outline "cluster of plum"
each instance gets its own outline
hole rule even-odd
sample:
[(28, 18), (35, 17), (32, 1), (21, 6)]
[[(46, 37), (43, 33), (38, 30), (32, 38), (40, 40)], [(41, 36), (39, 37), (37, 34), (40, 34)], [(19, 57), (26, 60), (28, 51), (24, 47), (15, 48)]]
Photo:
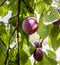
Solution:
[[(30, 35), (36, 32), (38, 28), (38, 24), (36, 18), (32, 17), (29, 17), (25, 18), (22, 24), (22, 28), (25, 33), (29, 35)], [(36, 61), (41, 61), (43, 58), (43, 53), (39, 45), (39, 42), (35, 41), (34, 43), (36, 47), (35, 52), (34, 50), (33, 56)]]
[[(36, 32), (38, 28), (38, 26), (37, 19), (33, 17), (29, 17), (25, 18), (22, 24), (22, 28), (25, 33), (29, 35), (30, 35)], [(43, 53), (41, 49), (40, 44), (39, 42), (35, 41), (34, 43), (36, 47), (36, 48), (33, 55), (35, 60), (40, 61), (43, 59)], [(52, 24), (55, 24), (60, 25), (60, 19), (59, 19)], [(60, 14), (60, 8), (57, 8), (57, 9)]]
[(40, 46), (40, 42), (38, 41), (36, 41), (32, 44), (35, 44), (36, 48), (34, 52), (33, 56), (36, 61), (41, 61), (43, 58), (43, 52)]

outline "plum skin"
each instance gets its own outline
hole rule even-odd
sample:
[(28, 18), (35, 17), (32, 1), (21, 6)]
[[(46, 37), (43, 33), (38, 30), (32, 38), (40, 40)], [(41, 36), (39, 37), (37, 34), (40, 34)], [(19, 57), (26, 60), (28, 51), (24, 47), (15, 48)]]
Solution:
[(34, 41), (33, 43), (37, 49), (38, 48), (40, 47), (39, 41)]
[(60, 8), (57, 8), (57, 9), (60, 14)]
[(60, 25), (60, 19), (59, 19), (52, 24), (55, 24)]
[(36, 18), (32, 17), (28, 17), (24, 19), (22, 24), (22, 28), (25, 33), (30, 35), (36, 32), (38, 28), (38, 24)]
[(43, 53), (41, 49), (40, 48), (36, 48), (33, 55), (35, 60), (37, 61), (41, 61), (43, 58)]

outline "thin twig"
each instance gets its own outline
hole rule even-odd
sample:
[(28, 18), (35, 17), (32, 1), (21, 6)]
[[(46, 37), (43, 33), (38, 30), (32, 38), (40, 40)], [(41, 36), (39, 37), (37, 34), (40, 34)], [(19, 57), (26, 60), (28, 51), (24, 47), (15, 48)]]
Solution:
[(17, 29), (17, 26), (16, 26), (11, 35), (9, 39), (9, 42)]
[(10, 20), (16, 17), (18, 15), (16, 14), (12, 16), (9, 20)]
[(34, 9), (32, 9), (32, 8), (29, 3), (28, 5), (25, 1), (26, 0), (22, 0), (24, 4), (25, 4), (27, 9), (30, 13), (34, 13)]
[[(17, 29), (17, 23), (16, 26), (14, 30), (10, 36), (8, 45), (7, 54), (5, 62), (5, 65), (8, 65), (9, 58), (9, 54), (10, 46), (10, 41), (12, 37)], [(13, 18), (14, 18), (14, 17), (13, 16)]]
[(17, 13), (10, 18), (9, 19), (8, 25), (10, 23), (12, 22), (9, 20), (11, 20), (16, 17), (17, 17)]
[(17, 37), (18, 49), (18, 65), (20, 65), (20, 48), (19, 37), (19, 28), (20, 18), (19, 20), (20, 8), (21, 0), (18, 0), (18, 8), (17, 19), (18, 24), (17, 31)]
[(9, 58), (8, 60), (9, 56), (9, 52), (10, 46), (10, 40), (9, 42), (7, 52), (6, 60), (5, 61), (5, 65), (9, 65), (8, 64)]
[(0, 7), (1, 6), (8, 0), (4, 0), (0, 3)]

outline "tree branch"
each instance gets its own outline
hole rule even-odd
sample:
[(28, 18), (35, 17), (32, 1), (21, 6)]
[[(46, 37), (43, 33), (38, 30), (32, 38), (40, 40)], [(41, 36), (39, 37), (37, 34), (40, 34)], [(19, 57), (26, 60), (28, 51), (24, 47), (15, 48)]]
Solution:
[(8, 47), (7, 52), (6, 60), (5, 61), (5, 65), (8, 65), (9, 57), (9, 49), (11, 49), (10, 46), (10, 41), (12, 37), (17, 29), (17, 23), (16, 26), (9, 39)]
[(18, 0), (18, 8), (17, 19), (17, 24), (18, 22), (17, 26), (18, 24), (17, 31), (17, 37), (18, 49), (18, 65), (20, 65), (20, 48), (19, 37), (19, 28), (20, 18), (19, 20), (20, 8), (21, 0)]
[(20, 7), (21, 0), (18, 0), (18, 13), (10, 18), (9, 20), (10, 20), (17, 16), (18, 17), (17, 21), (18, 21), (14, 30), (11, 35), (9, 39), (8, 49), (7, 50), (7, 54), (5, 62), (5, 65), (8, 65), (9, 57), (9, 53), (10, 45), (10, 41), (16, 30), (17, 30), (17, 36), (18, 48), (18, 65), (20, 65), (19, 58), (20, 60), (19, 53), (19, 33), (18, 35), (19, 31), (18, 29), (20, 20), (19, 19)]
[[(5, 65), (8, 65), (9, 57), (9, 53), (10, 45), (10, 41), (12, 37), (17, 29), (17, 23), (16, 26), (14, 30), (10, 36), (8, 45), (7, 54), (5, 62)], [(13, 16), (10, 18), (10, 20), (17, 16), (17, 14)]]
[(9, 50), (11, 49), (10, 46), (10, 41), (12, 37), (17, 29), (17, 24), (16, 26), (9, 39), (8, 47), (7, 52), (6, 60), (5, 61), (5, 65), (8, 65), (9, 57)]
[(24, 4), (25, 4), (27, 9), (30, 13), (34, 13), (34, 9), (32, 9), (32, 8), (29, 3), (28, 5), (25, 1), (26, 0), (22, 0)]
[(1, 6), (8, 0), (4, 0), (0, 3), (0, 7)]

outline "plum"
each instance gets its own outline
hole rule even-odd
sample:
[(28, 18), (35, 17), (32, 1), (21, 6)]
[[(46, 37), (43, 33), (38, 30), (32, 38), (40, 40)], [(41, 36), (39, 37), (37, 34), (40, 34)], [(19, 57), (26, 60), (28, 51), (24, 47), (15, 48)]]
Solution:
[(37, 61), (41, 61), (43, 58), (43, 53), (41, 49), (40, 48), (36, 48), (33, 55), (35, 60)]
[(60, 8), (57, 8), (57, 9), (60, 14)]
[(25, 33), (29, 35), (30, 35), (36, 32), (38, 28), (38, 24), (36, 18), (32, 17), (28, 17), (24, 19), (22, 24), (22, 28)]
[(40, 47), (39, 41), (34, 41), (33, 43), (37, 49), (38, 48)]
[(52, 24), (55, 24), (60, 25), (60, 19), (59, 19)]

